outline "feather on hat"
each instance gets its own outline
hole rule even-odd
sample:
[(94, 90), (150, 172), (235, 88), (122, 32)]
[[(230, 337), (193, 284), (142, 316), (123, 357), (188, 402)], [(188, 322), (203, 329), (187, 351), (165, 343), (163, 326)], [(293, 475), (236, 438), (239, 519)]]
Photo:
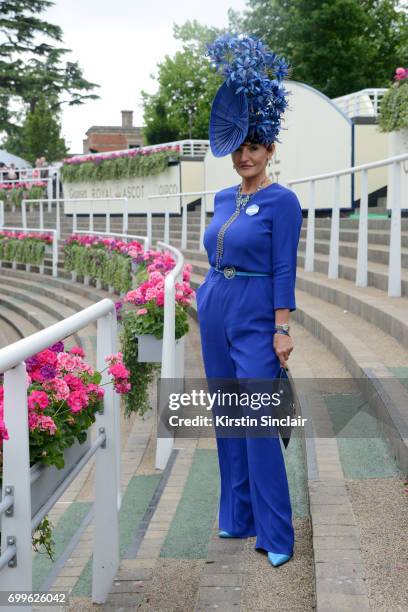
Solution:
[(218, 71), (226, 77), (213, 100), (210, 119), (209, 132), (211, 150), (215, 156), (221, 157), (235, 150), (246, 140), (267, 145), (279, 140), (278, 135), (281, 128), (281, 117), (288, 105), (287, 97), (291, 94), (284, 88), (282, 81), (289, 71), (289, 66), (284, 58), (271, 51), (263, 42), (249, 35), (236, 35), (226, 34), (219, 37), (212, 43), (207, 45), (207, 55)]

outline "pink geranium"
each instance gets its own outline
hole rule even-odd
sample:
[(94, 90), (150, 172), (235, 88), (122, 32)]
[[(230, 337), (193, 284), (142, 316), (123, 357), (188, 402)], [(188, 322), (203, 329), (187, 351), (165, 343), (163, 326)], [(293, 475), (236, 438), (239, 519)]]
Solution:
[(49, 399), (47, 394), (45, 391), (34, 390), (28, 397), (28, 406), (29, 410), (34, 410), (35, 408), (39, 408), (43, 410), (48, 407), (49, 403)]

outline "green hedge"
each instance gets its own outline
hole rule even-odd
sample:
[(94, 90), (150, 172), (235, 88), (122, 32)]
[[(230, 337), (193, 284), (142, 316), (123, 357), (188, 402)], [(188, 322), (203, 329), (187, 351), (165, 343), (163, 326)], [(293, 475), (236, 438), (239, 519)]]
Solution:
[(100, 280), (103, 284), (112, 286), (117, 292), (121, 293), (129, 291), (132, 285), (132, 266), (130, 257), (124, 254), (107, 251), (103, 245), (87, 247), (73, 242), (64, 246), (64, 267), (67, 272), (75, 272), (81, 276), (88, 276), (93, 280)]
[(89, 161), (75, 164), (73, 163), (65, 163), (61, 170), (62, 180), (67, 183), (74, 182), (93, 182), (145, 176), (157, 174), (166, 169), (170, 160), (179, 160), (180, 154), (175, 151), (162, 151), (146, 155), (138, 154), (134, 156), (123, 157), (115, 159), (100, 160), (97, 162)]

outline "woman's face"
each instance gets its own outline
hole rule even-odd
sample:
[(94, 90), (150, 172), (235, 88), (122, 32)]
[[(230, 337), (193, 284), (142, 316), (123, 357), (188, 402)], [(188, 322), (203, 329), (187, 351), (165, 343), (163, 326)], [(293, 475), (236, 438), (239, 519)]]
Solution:
[(275, 144), (269, 149), (263, 144), (252, 143), (245, 141), (240, 147), (231, 154), (232, 160), (236, 170), (241, 177), (250, 178), (257, 176), (263, 172), (274, 152)]

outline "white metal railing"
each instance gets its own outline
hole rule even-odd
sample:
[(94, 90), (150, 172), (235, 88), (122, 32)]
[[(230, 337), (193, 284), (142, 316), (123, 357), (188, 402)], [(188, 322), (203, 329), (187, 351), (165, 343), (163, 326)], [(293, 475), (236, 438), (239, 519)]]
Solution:
[(387, 90), (386, 88), (368, 88), (332, 99), (333, 102), (349, 117), (377, 117), (379, 113), (379, 109), (382, 97)]
[(392, 164), (392, 190), (388, 280), (388, 296), (401, 297), (401, 184), (402, 162), (408, 160), (408, 153), (328, 173), (291, 180), (287, 184), (290, 189), (294, 184), (309, 183), (309, 203), (307, 223), (305, 263), (304, 270), (314, 272), (315, 231), (315, 182), (334, 177), (334, 196), (331, 223), (328, 278), (338, 278), (339, 254), (339, 220), (340, 198), (340, 177), (361, 172), (361, 189), (357, 255), (356, 286), (366, 287), (368, 282), (368, 173), (370, 169), (386, 166)]
[[(56, 203), (56, 228), (59, 239), (61, 235), (61, 215), (60, 204), (67, 202), (92, 202), (91, 211), (87, 216), (89, 216), (89, 231), (93, 231), (94, 227), (94, 215), (104, 215), (106, 220), (105, 225), (106, 232), (110, 232), (110, 218), (112, 213), (108, 210), (102, 213), (94, 211), (94, 203), (105, 202), (120, 201), (124, 204), (122, 213), (123, 219), (122, 230), (125, 235), (128, 230), (128, 197), (113, 197), (111, 198), (51, 198), (50, 203)], [(40, 228), (44, 229), (44, 209), (43, 207), (44, 201), (40, 199), (24, 199), (22, 202), (22, 224), (24, 228), (27, 224), (27, 204), (39, 204)], [(73, 221), (72, 232), (77, 233), (77, 220), (78, 212), (73, 212), (72, 217)]]
[[(176, 266), (166, 274), (164, 292), (164, 320), (162, 354), (161, 379), (176, 379), (180, 380), (184, 378), (184, 338), (181, 339), (180, 351), (176, 354), (175, 325), (175, 294), (176, 292), (175, 283), (182, 281), (183, 274), (184, 256), (179, 250), (164, 242), (158, 242), (157, 246), (164, 250), (170, 251), (176, 258)], [(167, 437), (157, 437), (155, 465), (156, 469), (164, 469), (166, 465), (172, 450), (174, 442), (173, 437), (169, 433)], [(166, 398), (164, 393), (162, 399), (163, 404), (158, 407), (159, 413), (164, 407), (166, 403)]]
[[(206, 190), (208, 191), (181, 192), (173, 194), (152, 195), (148, 196), (148, 199), (159, 199), (177, 197), (182, 198), (182, 197), (214, 195), (218, 191), (214, 190)], [(201, 201), (200, 226), (200, 233), (199, 250), (204, 251), (203, 238), (206, 227), (206, 198), (204, 197)], [(182, 221), (181, 244), (181, 249), (187, 249), (187, 205), (182, 205)], [(170, 219), (169, 212), (165, 212), (164, 236), (164, 240), (167, 244), (169, 241), (170, 225)], [(152, 240), (152, 230), (151, 213), (148, 213), (147, 234), (151, 243)]]
[[(57, 278), (58, 274), (58, 242), (57, 231), (49, 229), (45, 230), (34, 229), (30, 228), (8, 227), (1, 227), (0, 231), (15, 231), (23, 233), (36, 233), (41, 234), (43, 233), (50, 234), (52, 237), (51, 247), (52, 251), (52, 276)], [(44, 273), (44, 263), (39, 265), (39, 269), (40, 273)], [(27, 271), (30, 271), (33, 264), (25, 264)], [(12, 268), (16, 270), (18, 262), (12, 262)]]
[[(105, 601), (119, 564), (118, 510), (120, 506), (119, 419), (119, 400), (109, 380), (104, 357), (117, 351), (117, 325), (114, 302), (105, 299), (68, 318), (0, 350), (0, 372), (4, 372), (4, 419), (10, 438), (3, 441), (3, 495), (0, 509), (2, 513), (1, 526), (2, 553), (0, 557), (0, 591), (32, 591), (32, 555), (31, 534), (89, 459), (95, 454), (96, 458), (95, 483), (92, 602), (101, 603)], [(96, 423), (99, 434), (88, 451), (53, 495), (33, 517), (31, 509), (31, 486), (27, 398), (26, 359), (97, 321), (97, 369), (103, 371), (101, 384), (105, 384), (104, 405), (103, 413), (96, 413)]]

